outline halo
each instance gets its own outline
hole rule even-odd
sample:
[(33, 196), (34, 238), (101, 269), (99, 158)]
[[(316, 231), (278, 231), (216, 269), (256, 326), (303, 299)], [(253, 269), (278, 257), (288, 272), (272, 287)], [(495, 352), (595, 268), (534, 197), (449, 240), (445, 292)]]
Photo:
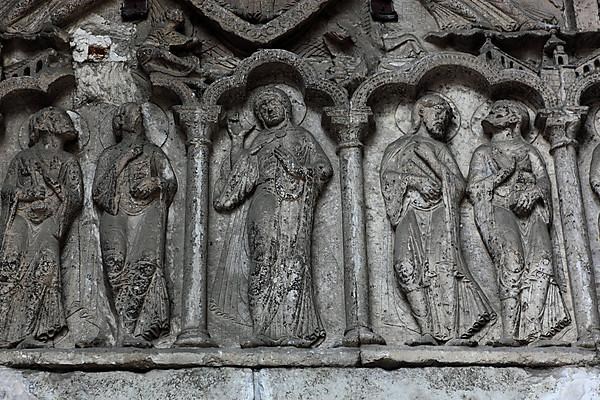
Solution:
[[(170, 122), (165, 112), (156, 104), (150, 102), (146, 102), (141, 105), (142, 116), (144, 123), (144, 127), (148, 140), (159, 147), (162, 147), (166, 142), (168, 138)], [(104, 128), (99, 138), (103, 148), (107, 148), (115, 143), (112, 128), (112, 119), (118, 108), (115, 108), (111, 114), (108, 120), (111, 121), (108, 128)]]
[[(73, 123), (75, 129), (78, 133), (78, 137), (76, 141), (78, 151), (80, 151), (89, 143), (90, 137), (89, 128), (86, 121), (76, 112), (68, 110), (66, 112)], [(19, 145), (22, 150), (29, 148), (29, 123), (33, 113), (22, 123), (19, 132)]]
[(257, 121), (253, 111), (253, 105), (255, 98), (260, 91), (269, 86), (275, 87), (286, 93), (290, 100), (292, 105), (292, 114), (293, 122), (298, 125), (301, 125), (307, 114), (307, 108), (304, 101), (304, 97), (300, 91), (290, 85), (284, 84), (277, 84), (273, 85), (268, 85), (259, 87), (253, 90), (247, 98), (246, 102), (243, 107), (242, 118), (249, 126), (258, 126), (258, 121)]
[[(404, 135), (411, 131), (412, 125), (412, 112), (413, 108), (407, 106), (412, 105), (416, 102), (416, 98), (415, 101), (403, 101), (398, 104), (395, 114), (395, 119), (397, 127)], [(461, 124), (461, 115), (455, 103), (448, 97), (438, 92), (430, 91), (423, 93), (421, 97), (430, 94), (434, 94), (439, 96), (448, 102), (452, 110), (452, 119), (450, 122), (449, 131), (447, 137), (447, 141), (449, 142), (458, 134)]]
[[(487, 100), (482, 103), (475, 111), (472, 116), (471, 121), (471, 129), (474, 134), (479, 137), (485, 136), (481, 123), (486, 116), (489, 112), (494, 102), (491, 100)], [(525, 104), (521, 102), (525, 107), (529, 113), (530, 123), (530, 128), (527, 134), (524, 135), (524, 140), (531, 144), (536, 140), (540, 133), (538, 128), (534, 126), (535, 116), (534, 112)]]

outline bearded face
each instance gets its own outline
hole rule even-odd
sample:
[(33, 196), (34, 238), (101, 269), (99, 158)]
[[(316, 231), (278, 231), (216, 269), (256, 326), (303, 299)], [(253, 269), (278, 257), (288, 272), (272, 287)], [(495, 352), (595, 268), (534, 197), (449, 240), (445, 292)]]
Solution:
[(448, 104), (440, 103), (422, 108), (422, 121), (431, 137), (440, 141), (446, 141), (448, 129), (452, 118), (452, 111)]

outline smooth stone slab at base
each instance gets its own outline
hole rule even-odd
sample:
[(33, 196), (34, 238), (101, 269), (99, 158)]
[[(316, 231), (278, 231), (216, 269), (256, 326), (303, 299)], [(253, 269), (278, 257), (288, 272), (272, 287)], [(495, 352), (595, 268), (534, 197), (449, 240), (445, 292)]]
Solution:
[(407, 368), (391, 371), (361, 368), (344, 370), (329, 368), (307, 369), (264, 369), (255, 373), (256, 391), (256, 399), (267, 400), (307, 400), (311, 399), (328, 400), (348, 399), (357, 400), (538, 400), (600, 400), (600, 368), (577, 368), (569, 367), (547, 370), (538, 370), (515, 368), (471, 367), (427, 367), (425, 368)]
[(572, 348), (525, 348), (513, 349), (482, 346), (474, 348), (425, 346), (418, 347), (398, 346), (364, 346), (359, 349), (348, 348), (316, 349), (311, 350), (287, 348), (229, 349), (88, 349), (67, 350), (57, 349), (11, 350), (0, 351), (0, 366), (23, 369), (40, 369), (58, 371), (97, 371), (116, 370), (145, 371), (156, 369), (208, 367), (271, 368), (284, 367), (335, 367), (339, 368), (358, 367), (377, 367), (389, 369), (422, 366), (445, 366), (546, 367), (575, 366), (600, 366), (600, 359), (595, 351)]
[(166, 371), (162, 370), (151, 371), (143, 374), (123, 371), (90, 373), (82, 372), (59, 373), (35, 371), (22, 371), (0, 368), (0, 398), (7, 400), (97, 400), (166, 399), (191, 400), (195, 399), (212, 400), (254, 400), (253, 372), (248, 369), (214, 368), (202, 368)]

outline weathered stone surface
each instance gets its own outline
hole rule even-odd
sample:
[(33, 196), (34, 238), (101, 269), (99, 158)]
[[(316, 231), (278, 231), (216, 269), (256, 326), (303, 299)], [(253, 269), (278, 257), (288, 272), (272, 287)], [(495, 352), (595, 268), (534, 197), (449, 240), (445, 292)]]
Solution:
[(60, 399), (89, 400), (113, 399), (118, 400), (143, 399), (170, 399), (245, 400), (254, 400), (253, 375), (251, 370), (243, 369), (230, 369), (204, 368), (170, 371), (152, 371), (142, 374), (120, 371), (111, 372), (87, 373), (77, 372), (58, 374), (47, 372), (27, 372), (21, 373), (14, 370), (2, 368), (0, 372), (0, 397), (7, 400), (56, 400)]
[(275, 369), (259, 371), (255, 376), (257, 399), (284, 400), (316, 399), (331, 400), (336, 399), (379, 400), (391, 399), (400, 400), (533, 400), (563, 400), (567, 399), (594, 400), (600, 398), (600, 370), (588, 368), (566, 368), (542, 371), (511, 368), (500, 368), (468, 367), (466, 368), (425, 368), (390, 371), (364, 369), (342, 370), (337, 369), (287, 370)]

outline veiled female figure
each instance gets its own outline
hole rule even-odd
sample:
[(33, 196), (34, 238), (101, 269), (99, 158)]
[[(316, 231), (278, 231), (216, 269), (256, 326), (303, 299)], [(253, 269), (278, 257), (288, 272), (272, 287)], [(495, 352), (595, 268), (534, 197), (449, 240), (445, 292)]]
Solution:
[(82, 175), (77, 158), (63, 150), (65, 142), (77, 138), (77, 133), (69, 116), (62, 110), (50, 107), (35, 114), (30, 121), (30, 147), (17, 154), (10, 164), (1, 191), (0, 244), (0, 346), (5, 347), (41, 347), (61, 333), (67, 327), (61, 295), (60, 262), (61, 249), (72, 222), (83, 203)]
[(311, 240), (313, 225), (313, 216), (319, 194), (333, 173), (330, 161), (310, 132), (292, 122), (292, 107), (288, 96), (280, 89), (268, 86), (256, 96), (253, 106), (255, 115), (263, 128), (249, 147), (244, 148), (244, 140), (249, 131), (239, 132), (230, 129), (232, 144), (230, 159), (225, 160), (214, 198), (214, 206), (217, 211), (230, 211), (249, 200), (249, 204), (245, 222), (247, 252), (250, 266), (248, 293), (250, 313), (253, 327), (253, 337), (241, 343), (242, 347), (271, 346), (288, 346), (307, 347), (317, 344), (326, 336), (314, 300), (312, 281), (311, 254)]

